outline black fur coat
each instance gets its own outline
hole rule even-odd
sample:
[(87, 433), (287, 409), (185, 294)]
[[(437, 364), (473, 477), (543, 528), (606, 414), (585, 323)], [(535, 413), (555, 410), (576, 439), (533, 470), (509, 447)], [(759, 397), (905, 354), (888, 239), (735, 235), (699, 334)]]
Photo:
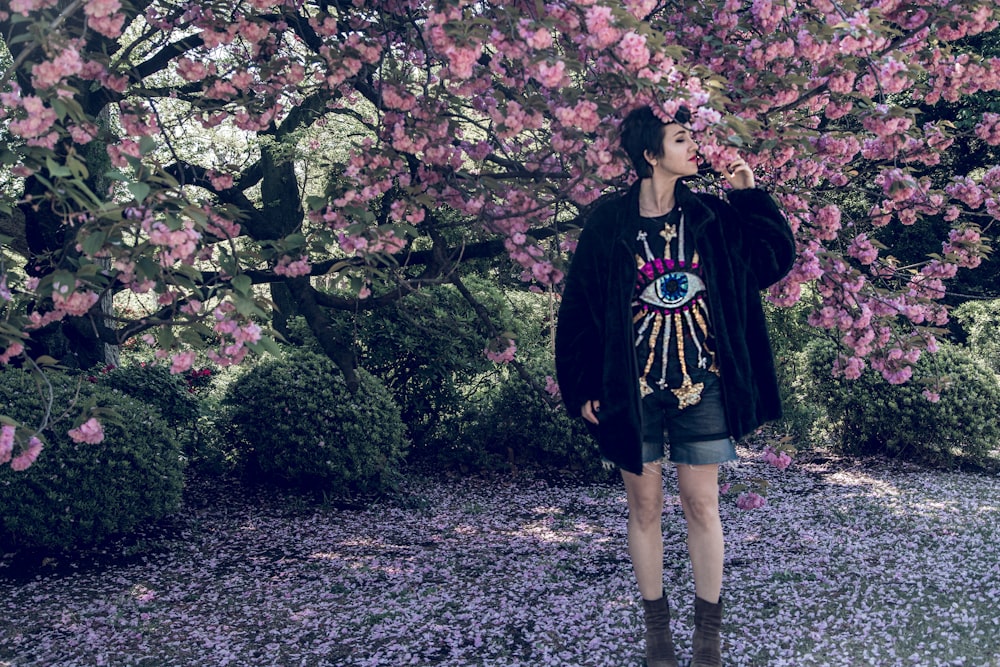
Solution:
[[(568, 274), (558, 316), (556, 340), (556, 368), (563, 399), (571, 415), (577, 417), (586, 400), (600, 400), (599, 426), (587, 425), (596, 437), (603, 456), (625, 470), (641, 475), (641, 401), (632, 308), (637, 273), (633, 243), (639, 228), (638, 181), (627, 194), (598, 206), (584, 227)], [(765, 422), (781, 417), (780, 396), (759, 292), (782, 278), (790, 269), (795, 257), (795, 241), (786, 220), (768, 193), (760, 189), (732, 190), (728, 202), (708, 194), (697, 194), (678, 182), (675, 197), (694, 236), (704, 273), (722, 383), (724, 403), (730, 435), (739, 439)]]

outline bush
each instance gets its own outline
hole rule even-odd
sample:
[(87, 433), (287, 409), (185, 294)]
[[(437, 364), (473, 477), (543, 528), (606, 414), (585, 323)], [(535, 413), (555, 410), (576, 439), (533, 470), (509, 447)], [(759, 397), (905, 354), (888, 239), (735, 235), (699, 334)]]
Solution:
[(187, 458), (189, 470), (202, 475), (217, 477), (226, 472), (230, 465), (226, 453), (222, 450), (212, 422), (208, 417), (212, 410), (214, 392), (213, 387), (216, 376), (209, 368), (193, 369), (183, 374), (171, 374), (167, 366), (153, 362), (127, 364), (120, 367), (107, 367), (92, 372), (89, 378), (96, 383), (109, 387), (157, 409), (179, 441)]
[(164, 420), (172, 427), (183, 430), (192, 428), (199, 415), (199, 406), (197, 398), (188, 390), (188, 385), (183, 376), (172, 375), (166, 366), (155, 364), (136, 364), (119, 367), (103, 369), (90, 375), (94, 381), (156, 408)]
[[(830, 370), (837, 350), (832, 341), (818, 340), (809, 344), (804, 351), (807, 375), (802, 384), (805, 400), (817, 406), (825, 413), (828, 431), (839, 443), (840, 450), (848, 454), (885, 454), (931, 464), (951, 466), (964, 461), (978, 465), (986, 464), (1000, 443), (1000, 430), (995, 419), (1000, 407), (1000, 384), (996, 375), (978, 359), (962, 348), (943, 343), (938, 353), (924, 355), (915, 367), (914, 379), (903, 385), (891, 385), (870, 368), (857, 380), (833, 378)], [(940, 402), (932, 403), (922, 395), (926, 387), (918, 378), (934, 376), (944, 371), (949, 386), (940, 393)]]
[[(0, 466), (0, 541), (21, 547), (68, 548), (93, 545), (115, 535), (128, 533), (145, 523), (162, 518), (178, 509), (182, 496), (183, 460), (180, 448), (157, 413), (137, 401), (86, 381), (81, 377), (73, 378), (55, 373), (46, 374), (54, 390), (54, 405), (68, 405), (79, 387), (79, 402), (92, 402), (100, 409), (113, 411), (117, 417), (102, 419), (106, 438), (99, 444), (74, 443), (66, 434), (70, 427), (64, 419), (41, 433), (46, 446), (36, 462), (25, 471), (15, 472), (8, 466)], [(0, 399), (3, 413), (28, 426), (41, 423), (44, 410), (38, 388), (30, 372), (8, 369), (0, 373)]]
[(966, 345), (973, 354), (991, 366), (994, 371), (1000, 373), (1000, 337), (996, 336), (1000, 328), (1000, 298), (990, 301), (970, 301), (963, 304), (952, 311), (953, 316), (959, 323), (966, 336)]
[[(478, 398), (478, 409), (462, 422), (464, 426), (450, 443), (441, 443), (440, 453), (472, 467), (495, 469), (512, 466), (538, 467), (571, 472), (588, 480), (601, 480), (607, 477), (596, 443), (589, 435), (581, 419), (572, 419), (562, 405), (552, 408), (513, 368), (504, 368), (497, 381)], [(553, 376), (554, 370), (537, 361), (526, 366), (538, 388), (546, 386), (546, 375)]]
[(304, 350), (290, 352), (285, 358), (265, 361), (243, 373), (230, 386), (222, 401), (220, 428), (239, 459), (249, 480), (264, 481), (311, 490), (339, 493), (377, 492), (389, 487), (407, 446), (398, 407), (383, 385), (369, 373), (359, 369), (361, 387), (352, 395), (334, 363), (324, 356)]
[[(765, 310), (783, 409), (783, 419), (773, 425), (775, 430), (800, 436), (800, 441), (796, 446), (799, 450), (808, 444), (801, 436), (806, 435), (821, 416), (821, 410), (812, 402), (803, 400), (802, 381), (811, 372), (807, 367), (802, 350), (819, 335), (816, 329), (808, 325), (807, 316), (811, 309), (807, 299), (803, 299), (790, 307), (776, 307), (765, 300)], [(811, 290), (807, 284), (803, 290)]]

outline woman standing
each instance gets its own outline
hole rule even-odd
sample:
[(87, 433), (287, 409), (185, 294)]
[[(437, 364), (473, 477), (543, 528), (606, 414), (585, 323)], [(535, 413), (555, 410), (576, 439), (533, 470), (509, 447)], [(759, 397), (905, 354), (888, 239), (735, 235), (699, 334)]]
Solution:
[(597, 207), (582, 231), (567, 279), (558, 320), (556, 358), (559, 385), (570, 414), (580, 414), (597, 439), (603, 459), (621, 470), (628, 499), (628, 547), (644, 608), (647, 667), (677, 667), (663, 587), (662, 461), (676, 464), (680, 497), (688, 527), (688, 547), (695, 583), (694, 667), (721, 666), (720, 628), (722, 611), (723, 535), (719, 512), (718, 465), (737, 458), (734, 441), (781, 414), (779, 394), (759, 291), (785, 276), (794, 261), (795, 243), (790, 227), (767, 192), (755, 188), (754, 173), (741, 158), (722, 173), (732, 188), (727, 200), (690, 191), (681, 179), (698, 174), (698, 147), (686, 126), (686, 109), (664, 123), (647, 106), (632, 111), (621, 125), (621, 142), (639, 177), (627, 194)]

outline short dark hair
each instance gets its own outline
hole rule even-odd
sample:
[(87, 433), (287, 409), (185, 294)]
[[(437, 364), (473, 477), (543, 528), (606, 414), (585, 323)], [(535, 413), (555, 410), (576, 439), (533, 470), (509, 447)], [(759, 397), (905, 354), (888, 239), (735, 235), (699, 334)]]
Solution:
[[(622, 123), (620, 133), (621, 145), (631, 160), (634, 168), (639, 179), (652, 177), (652, 169), (645, 156), (647, 150), (655, 157), (661, 156), (663, 151), (663, 132), (667, 124), (657, 117), (649, 106), (642, 106), (629, 113)], [(688, 122), (690, 118), (689, 110), (685, 107), (680, 107), (675, 114), (673, 122), (683, 124)]]

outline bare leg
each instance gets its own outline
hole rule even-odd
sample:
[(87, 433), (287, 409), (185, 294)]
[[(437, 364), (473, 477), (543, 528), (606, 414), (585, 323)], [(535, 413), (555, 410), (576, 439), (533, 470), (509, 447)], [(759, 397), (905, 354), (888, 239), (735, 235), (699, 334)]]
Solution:
[(622, 470), (621, 472), (625, 485), (629, 510), (628, 519), (628, 547), (641, 597), (647, 600), (655, 600), (662, 597), (663, 587), (663, 540), (661, 520), (664, 499), (662, 484), (662, 469), (660, 463), (644, 465), (643, 475), (638, 475)]
[(720, 599), (723, 574), (724, 540), (719, 510), (718, 464), (697, 466), (677, 465), (679, 493), (688, 527), (688, 549), (692, 565), (696, 595), (709, 603), (716, 603)]

